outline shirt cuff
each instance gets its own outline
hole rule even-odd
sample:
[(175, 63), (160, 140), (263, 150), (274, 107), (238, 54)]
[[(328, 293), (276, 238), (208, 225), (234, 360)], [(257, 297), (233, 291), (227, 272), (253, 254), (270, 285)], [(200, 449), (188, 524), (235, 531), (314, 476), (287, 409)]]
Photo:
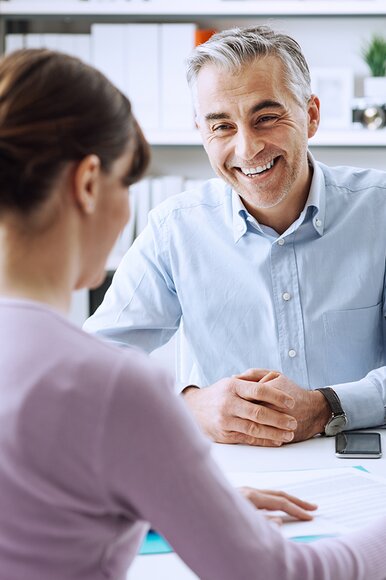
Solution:
[(183, 392), (184, 390), (189, 388), (190, 387), (198, 389), (201, 388), (197, 385), (193, 384), (185, 385), (181, 385), (177, 384), (176, 386), (176, 390), (178, 394), (183, 394)]
[(383, 399), (376, 385), (366, 377), (358, 381), (334, 385), (331, 386), (339, 397), (343, 409), (347, 417), (348, 421), (345, 430), (373, 427), (385, 424), (385, 411)]

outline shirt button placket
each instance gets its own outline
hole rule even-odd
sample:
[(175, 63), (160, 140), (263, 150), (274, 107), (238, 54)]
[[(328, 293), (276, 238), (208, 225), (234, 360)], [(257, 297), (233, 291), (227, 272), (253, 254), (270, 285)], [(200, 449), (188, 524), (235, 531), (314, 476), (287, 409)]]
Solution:
[(300, 384), (307, 384), (307, 373), (304, 358), (304, 345), (302, 312), (300, 304), (299, 283), (294, 244), (291, 235), (286, 239), (280, 238), (271, 247), (271, 267), (275, 309), (277, 322), (280, 356), (282, 368), (282, 372)]

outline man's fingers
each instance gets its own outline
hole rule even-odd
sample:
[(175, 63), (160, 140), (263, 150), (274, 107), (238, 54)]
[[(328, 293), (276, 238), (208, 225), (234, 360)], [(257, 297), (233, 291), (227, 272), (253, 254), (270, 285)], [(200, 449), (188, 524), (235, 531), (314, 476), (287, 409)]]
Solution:
[(234, 376), (239, 379), (257, 382), (267, 382), (276, 378), (280, 377), (280, 372), (271, 370), (263, 369), (250, 368), (240, 374)]
[[(261, 427), (261, 425), (274, 427), (277, 429), (287, 431), (294, 431), (297, 426), (297, 421), (293, 416), (260, 404), (242, 400), (240, 398), (234, 406), (234, 415), (239, 418), (244, 419)], [(255, 431), (247, 434), (255, 435)]]
[(265, 376), (271, 372), (271, 371), (266, 369), (262, 369), (250, 368), (242, 373), (234, 376), (237, 378), (250, 381), (258, 381), (262, 380)]
[(229, 444), (237, 444), (253, 446), (268, 447), (280, 447), (283, 443), (279, 441), (275, 441), (263, 438), (258, 438), (250, 436), (240, 432), (234, 431), (226, 434), (223, 438), (221, 442)]
[(274, 379), (279, 377), (280, 375), (280, 373), (276, 371), (270, 371), (270, 372), (263, 376), (261, 380), (258, 382), (262, 383), (267, 382)]
[(300, 520), (310, 520), (314, 518), (310, 512), (318, 507), (314, 504), (311, 504), (293, 496), (288, 495), (284, 492), (275, 492), (267, 490), (262, 491), (247, 487), (240, 489), (244, 496), (259, 509), (265, 509), (271, 511), (282, 511), (290, 516)]
[(290, 409), (294, 407), (295, 401), (293, 397), (282, 390), (274, 388), (271, 384), (260, 382), (256, 382), (244, 380), (235, 380), (235, 389), (238, 396), (249, 401), (259, 401), (264, 403), (268, 403), (276, 407), (286, 409)]
[(254, 439), (266, 439), (274, 442), (283, 443), (288, 443), (294, 438), (294, 432), (290, 430), (283, 430), (267, 425), (258, 424), (245, 419), (234, 418), (231, 423), (232, 430), (245, 435)]
[(220, 443), (237, 443), (262, 446), (278, 446), (293, 441), (297, 423), (290, 410), (294, 404), (294, 398), (283, 389), (271, 387), (275, 380), (269, 379), (269, 372), (253, 369), (255, 378), (260, 373), (267, 375), (268, 382), (258, 382), (235, 378), (223, 379), (205, 389), (187, 389), (184, 394), (184, 398), (206, 434), (214, 440)]

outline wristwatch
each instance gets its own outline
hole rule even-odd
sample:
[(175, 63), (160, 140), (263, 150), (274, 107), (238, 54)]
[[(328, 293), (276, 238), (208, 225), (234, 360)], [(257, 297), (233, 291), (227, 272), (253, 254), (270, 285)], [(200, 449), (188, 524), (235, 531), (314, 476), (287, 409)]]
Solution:
[(324, 430), (324, 434), (328, 436), (333, 436), (342, 431), (347, 424), (347, 418), (345, 413), (343, 409), (339, 398), (335, 391), (330, 387), (325, 387), (314, 389), (321, 392), (331, 407), (332, 415), (325, 426)]

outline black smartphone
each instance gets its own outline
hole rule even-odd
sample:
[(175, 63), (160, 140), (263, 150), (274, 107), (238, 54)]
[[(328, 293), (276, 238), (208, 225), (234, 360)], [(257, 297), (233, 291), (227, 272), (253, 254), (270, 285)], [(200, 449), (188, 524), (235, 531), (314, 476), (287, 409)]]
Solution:
[(336, 435), (335, 442), (335, 453), (337, 457), (344, 458), (380, 458), (382, 455), (380, 434), (375, 432), (355, 432), (342, 432)]

